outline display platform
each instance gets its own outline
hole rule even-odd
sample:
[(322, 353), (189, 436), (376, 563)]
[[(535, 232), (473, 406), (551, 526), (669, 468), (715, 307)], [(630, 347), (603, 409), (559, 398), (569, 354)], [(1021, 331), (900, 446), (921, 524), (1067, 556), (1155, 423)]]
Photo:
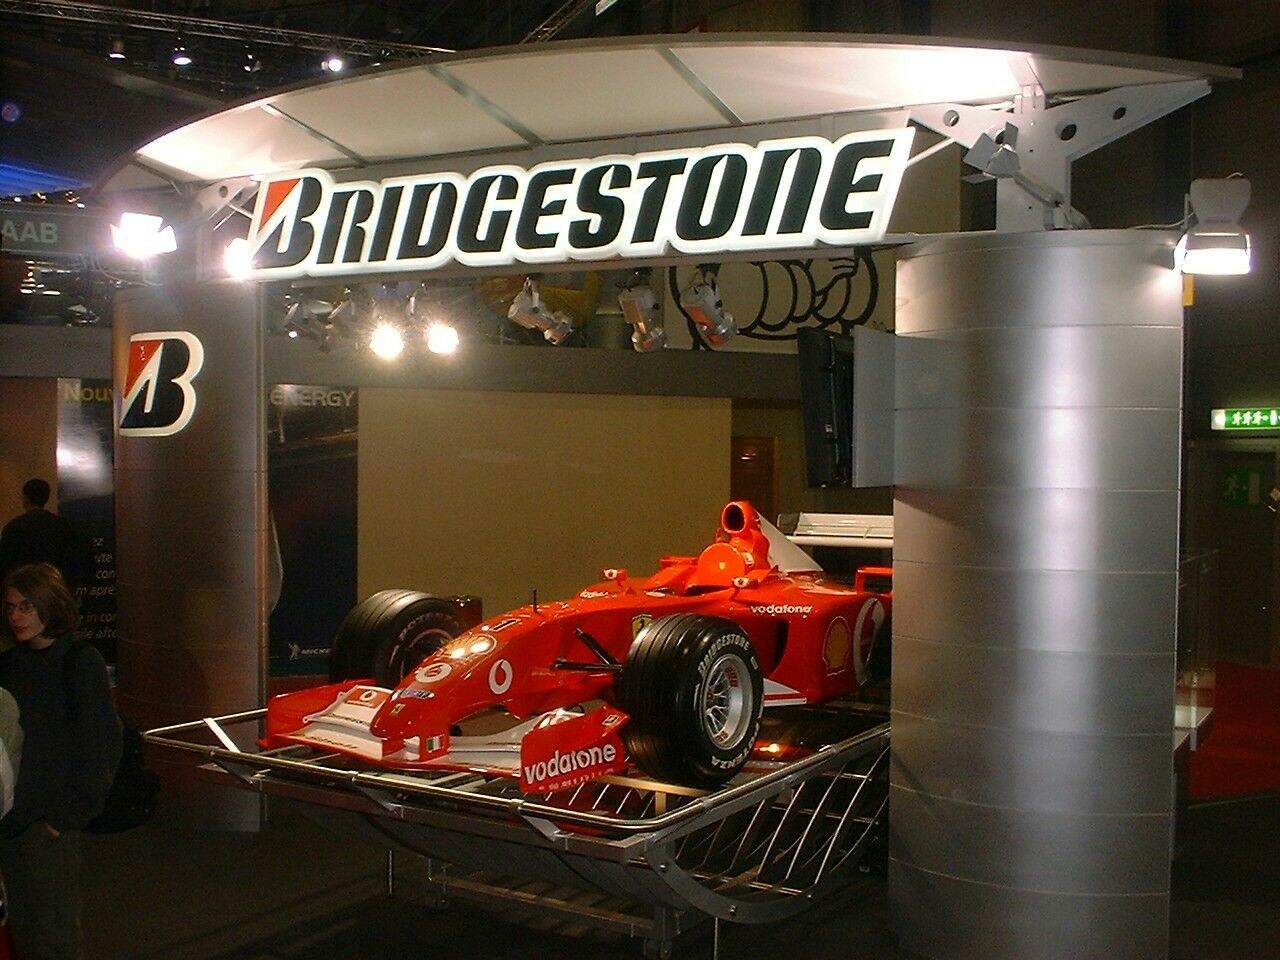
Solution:
[(151, 745), (203, 757), (202, 778), (297, 802), (316, 820), (426, 861), (427, 884), (438, 895), (496, 906), (516, 904), (533, 911), (640, 938), (647, 956), (669, 956), (675, 936), (706, 918), (756, 924), (787, 918), (842, 887), (884, 857), (889, 731), (886, 711), (878, 705), (842, 700), (816, 706), (782, 708), (768, 712), (751, 762), (728, 785), (711, 792), (657, 782), (630, 771), (536, 798), (521, 794), (515, 780), (485, 773), (435, 770), (393, 771), (369, 767), (350, 757), (300, 745), (261, 751), (240, 750), (231, 734), (262, 719), (264, 709), (155, 729), (144, 735)]

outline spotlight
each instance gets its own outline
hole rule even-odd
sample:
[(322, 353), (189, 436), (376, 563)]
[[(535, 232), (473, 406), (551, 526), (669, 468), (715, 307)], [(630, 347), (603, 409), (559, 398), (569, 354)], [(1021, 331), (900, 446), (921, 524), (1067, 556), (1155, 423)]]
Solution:
[(311, 339), (317, 342), (321, 350), (327, 351), (331, 345), (333, 334), (333, 325), (326, 319), (333, 310), (333, 304), (320, 300), (306, 300), (295, 302), (288, 307), (283, 325), (284, 332), (291, 339)]
[(346, 63), (343, 57), (335, 53), (327, 54), (321, 62), (321, 67), (323, 71), (336, 74), (341, 72), (346, 68)]
[(251, 267), (251, 248), (248, 240), (244, 238), (234, 238), (227, 246), (224, 253), (224, 264), (227, 275), (235, 279), (246, 279)]
[(246, 48), (242, 68), (246, 73), (253, 73), (261, 70), (261, 62), (252, 52)]
[(112, 244), (134, 259), (146, 259), (157, 254), (172, 252), (177, 249), (176, 238), (172, 226), (162, 227), (163, 220), (161, 217), (129, 212), (125, 212), (121, 216), (119, 225), (111, 225)]
[(170, 60), (173, 65), (180, 68), (190, 66), (193, 60), (180, 39), (173, 49), (170, 56)]
[(648, 268), (635, 271), (626, 287), (618, 294), (618, 303), (624, 317), (634, 328), (632, 343), (637, 352), (651, 352), (662, 349), (666, 343), (666, 337), (657, 306), (655, 295), (649, 283), (651, 272)]
[(508, 312), (508, 319), (526, 328), (541, 330), (545, 339), (555, 345), (562, 344), (572, 330), (572, 319), (563, 312), (551, 312), (541, 303), (538, 280), (531, 276), (526, 278), (523, 288), (515, 297)]
[(404, 350), (404, 342), (402, 333), (399, 327), (392, 323), (383, 321), (377, 324), (370, 337), (369, 346), (375, 354), (384, 359), (390, 360), (398, 356)]
[(428, 325), (426, 329), (426, 340), (428, 351), (439, 354), (450, 354), (455, 352), (459, 343), (459, 333), (452, 325), (437, 321)]
[(334, 306), (325, 319), (325, 323), (337, 334), (348, 337), (355, 337), (357, 325), (362, 314), (367, 317), (370, 313), (367, 309), (363, 311), (359, 308), (369, 308), (368, 294), (359, 287), (347, 290), (345, 298)]
[(107, 55), (109, 59), (118, 60), (124, 60), (126, 57), (124, 42), (121, 38), (113, 38), (111, 41), (109, 51)]
[(681, 294), (680, 304), (693, 320), (701, 336), (712, 346), (722, 345), (737, 333), (735, 319), (725, 310), (718, 290), (716, 278), (718, 266), (704, 264), (699, 266), (692, 281)]
[(1233, 177), (1225, 179), (1198, 179), (1192, 182), (1188, 198), (1190, 216), (1194, 217), (1194, 227), (1186, 232), (1179, 241), (1174, 251), (1175, 267), (1186, 274), (1240, 275), (1250, 272), (1251, 254), (1249, 237), (1240, 227), (1238, 221), (1250, 202), (1251, 186), (1247, 178)]

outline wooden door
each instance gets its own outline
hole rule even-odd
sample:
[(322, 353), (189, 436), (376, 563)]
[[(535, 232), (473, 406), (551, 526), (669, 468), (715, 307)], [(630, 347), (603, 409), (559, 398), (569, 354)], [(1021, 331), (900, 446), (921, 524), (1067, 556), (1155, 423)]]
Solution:
[(761, 515), (772, 523), (777, 523), (779, 491), (778, 437), (774, 436), (766, 437), (733, 436), (731, 440), (730, 495), (733, 500), (748, 500)]
[(1280, 645), (1277, 641), (1277, 514), (1268, 508), (1276, 481), (1276, 452), (1272, 450), (1203, 449), (1193, 452), (1189, 469), (1188, 549), (1217, 549), (1220, 556), (1218, 634), (1219, 656), (1223, 659), (1247, 664), (1280, 666)]

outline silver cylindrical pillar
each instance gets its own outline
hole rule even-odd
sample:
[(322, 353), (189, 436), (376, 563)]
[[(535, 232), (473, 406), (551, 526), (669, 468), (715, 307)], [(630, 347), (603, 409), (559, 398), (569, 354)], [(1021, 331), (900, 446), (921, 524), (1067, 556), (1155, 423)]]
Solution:
[(955, 237), (910, 247), (898, 267), (897, 330), (899, 341), (895, 408), (895, 572), (890, 894), (896, 928), (905, 947), (935, 958), (986, 960), (1164, 960), (1168, 951), (1182, 332), (1181, 286), (1167, 235), (1124, 230)]
[[(117, 297), (113, 325), (117, 433), (115, 451), (119, 705), (143, 728), (255, 708), (265, 697), (265, 559), (266, 555), (265, 396), (262, 374), (262, 328), (257, 287), (225, 281), (136, 288)], [(164, 808), (197, 823), (242, 829), (257, 828), (258, 797), (196, 784), (185, 758), (154, 750), (148, 761), (162, 775)]]

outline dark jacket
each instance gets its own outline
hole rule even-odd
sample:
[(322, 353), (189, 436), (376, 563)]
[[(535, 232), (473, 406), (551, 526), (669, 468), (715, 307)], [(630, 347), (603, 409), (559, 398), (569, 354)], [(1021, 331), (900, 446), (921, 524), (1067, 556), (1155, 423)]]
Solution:
[(57, 566), (71, 586), (80, 586), (83, 575), (75, 532), (67, 520), (42, 508), (32, 508), (10, 520), (0, 532), (0, 578), (19, 565), (45, 562)]
[[(64, 662), (74, 642), (66, 635), (41, 651), (22, 644), (0, 656), (0, 683), (12, 693), (19, 706), (24, 737), (21, 768), (17, 782), (13, 809), (0, 822), (0, 834), (13, 837), (31, 824), (43, 820), (59, 831), (82, 829), (101, 811), (118, 767), (122, 747), (120, 722), (112, 704), (105, 663), (96, 649), (84, 644), (76, 645), (74, 668), (68, 675)], [(74, 708), (68, 701), (68, 691), (76, 698)]]

